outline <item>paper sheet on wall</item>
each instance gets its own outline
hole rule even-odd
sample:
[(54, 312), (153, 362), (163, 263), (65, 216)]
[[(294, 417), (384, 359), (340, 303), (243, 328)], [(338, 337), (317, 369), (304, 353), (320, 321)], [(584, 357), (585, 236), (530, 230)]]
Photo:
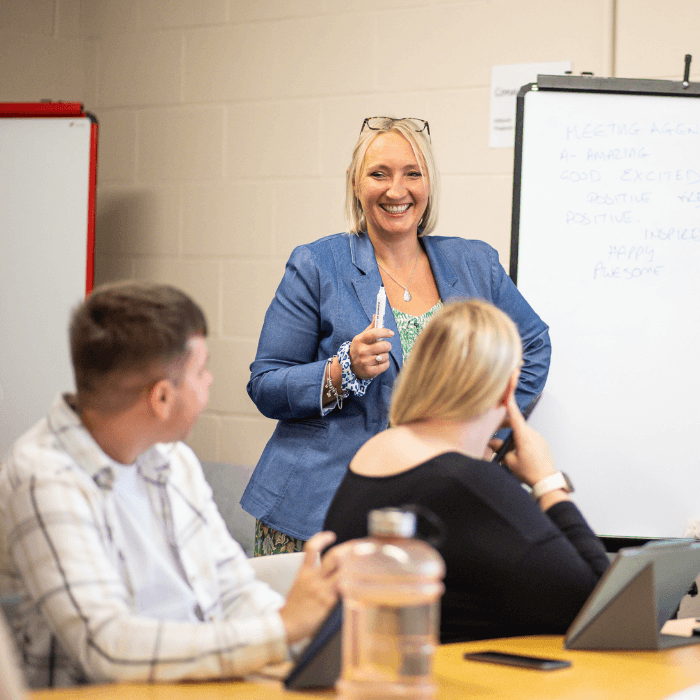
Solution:
[(516, 112), (516, 100), (519, 89), (525, 84), (536, 82), (537, 74), (550, 75), (563, 74), (571, 69), (571, 62), (558, 62), (538, 63), (492, 66), (491, 83), (490, 124), (490, 133), (489, 146), (493, 148), (514, 147)]

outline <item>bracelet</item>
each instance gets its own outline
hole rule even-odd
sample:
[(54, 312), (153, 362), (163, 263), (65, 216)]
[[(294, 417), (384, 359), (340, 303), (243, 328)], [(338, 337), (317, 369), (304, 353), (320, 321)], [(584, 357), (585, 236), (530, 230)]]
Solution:
[(338, 392), (332, 380), (331, 371), (333, 359), (338, 356), (332, 356), (327, 362), (326, 368), (323, 373), (326, 375), (325, 386), (326, 390), (329, 396), (333, 397), (337, 403), (338, 409), (342, 409), (343, 403), (343, 399), (347, 397), (347, 392), (344, 392), (341, 396)]
[(339, 347), (337, 355), (342, 371), (342, 378), (341, 389), (346, 397), (351, 390), (356, 396), (363, 396), (372, 379), (360, 379), (352, 372), (349, 352), (351, 341), (346, 341)]

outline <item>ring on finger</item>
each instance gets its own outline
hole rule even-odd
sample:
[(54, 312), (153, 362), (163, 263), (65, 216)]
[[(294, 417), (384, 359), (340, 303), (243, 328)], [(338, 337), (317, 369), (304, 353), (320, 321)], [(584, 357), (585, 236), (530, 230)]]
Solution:
[(382, 355), (380, 354), (378, 354), (375, 359), (377, 364), (381, 364), (383, 360)]

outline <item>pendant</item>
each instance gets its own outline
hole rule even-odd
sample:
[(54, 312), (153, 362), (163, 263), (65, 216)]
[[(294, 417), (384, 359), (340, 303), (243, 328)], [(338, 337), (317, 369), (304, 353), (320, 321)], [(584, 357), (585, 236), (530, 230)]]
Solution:
[(412, 297), (407, 288), (406, 288), (404, 292), (403, 299), (407, 302), (411, 301)]

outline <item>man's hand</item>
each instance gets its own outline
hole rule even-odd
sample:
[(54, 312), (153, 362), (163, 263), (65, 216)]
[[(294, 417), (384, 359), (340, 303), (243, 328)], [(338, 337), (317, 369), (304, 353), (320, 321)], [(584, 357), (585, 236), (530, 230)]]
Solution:
[(339, 570), (338, 548), (331, 549), (320, 559), (320, 552), (335, 542), (335, 533), (325, 531), (316, 534), (306, 542), (304, 547), (305, 557), (283, 607), (280, 612), (287, 634), (287, 643), (292, 644), (312, 635), (327, 616), (338, 600), (339, 596), (338, 584)]

